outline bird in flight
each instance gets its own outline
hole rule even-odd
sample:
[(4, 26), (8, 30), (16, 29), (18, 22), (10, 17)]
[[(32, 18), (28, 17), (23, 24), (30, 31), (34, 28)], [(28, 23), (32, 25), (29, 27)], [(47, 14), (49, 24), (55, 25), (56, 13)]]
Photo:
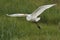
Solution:
[(49, 5), (45, 5), (41, 6), (35, 10), (35, 11), (30, 14), (21, 14), (23, 13), (12, 14), (8, 15), (10, 14), (6, 14), (7, 16), (14, 17), (26, 17), (26, 20), (29, 21), (34, 22), (40, 30), (40, 28), (41, 28), (39, 24), (38, 26), (38, 22), (40, 19), (40, 17), (37, 17), (41, 14), (47, 9), (57, 4), (51, 4)]

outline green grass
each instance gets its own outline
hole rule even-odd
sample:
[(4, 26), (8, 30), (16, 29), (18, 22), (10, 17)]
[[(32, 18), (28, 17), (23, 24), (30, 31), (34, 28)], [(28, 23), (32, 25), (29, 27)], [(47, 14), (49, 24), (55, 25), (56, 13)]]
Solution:
[[(54, 0), (56, 1), (52, 0), (0, 0), (0, 40), (60, 40), (60, 0)], [(34, 23), (28, 22), (27, 22), (25, 18), (16, 18), (8, 17), (4, 14), (8, 14), (21, 13), (31, 13), (40, 6), (42, 5), (46, 5), (44, 4), (57, 4), (57, 5), (49, 9), (44, 12), (42, 12), (44, 13), (40, 15), (41, 17), (41, 21), (40, 19), (39, 23), (41, 27), (41, 29), (39, 30)]]

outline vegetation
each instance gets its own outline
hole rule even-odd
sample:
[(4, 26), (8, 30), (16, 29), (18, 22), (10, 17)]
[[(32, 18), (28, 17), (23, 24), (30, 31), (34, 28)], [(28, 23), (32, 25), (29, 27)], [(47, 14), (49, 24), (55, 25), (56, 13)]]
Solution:
[[(0, 40), (60, 40), (60, 0), (0, 0)], [(47, 4), (55, 4), (57, 5), (49, 9), (44, 12), (42, 12), (44, 13), (40, 15), (41, 19), (39, 22), (39, 23), (41, 27), (41, 29), (39, 30), (34, 23), (28, 22), (24, 19), (26, 18), (15, 18), (7, 17), (6, 14), (10, 14), (19, 13), (31, 13), (40, 6), (42, 5), (46, 5)]]

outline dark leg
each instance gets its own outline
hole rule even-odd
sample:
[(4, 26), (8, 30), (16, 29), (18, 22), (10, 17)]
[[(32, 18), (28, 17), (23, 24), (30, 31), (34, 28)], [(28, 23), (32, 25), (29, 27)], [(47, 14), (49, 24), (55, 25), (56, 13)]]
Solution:
[(34, 22), (37, 26), (40, 30), (41, 29), (40, 25), (36, 22)]

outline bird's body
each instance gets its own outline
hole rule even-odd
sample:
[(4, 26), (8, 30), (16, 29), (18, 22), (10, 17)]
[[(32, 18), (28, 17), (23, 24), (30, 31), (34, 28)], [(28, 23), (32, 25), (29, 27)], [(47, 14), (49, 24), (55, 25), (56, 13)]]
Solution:
[(46, 5), (42, 6), (37, 9), (31, 14), (19, 14), (21, 13), (13, 14), (9, 14), (11, 15), (7, 14), (7, 16), (14, 17), (25, 17), (26, 15), (26, 19), (27, 21), (38, 22), (40, 20), (40, 16), (39, 18), (38, 16), (47, 9), (55, 5), (56, 4), (49, 4), (51, 5)]

